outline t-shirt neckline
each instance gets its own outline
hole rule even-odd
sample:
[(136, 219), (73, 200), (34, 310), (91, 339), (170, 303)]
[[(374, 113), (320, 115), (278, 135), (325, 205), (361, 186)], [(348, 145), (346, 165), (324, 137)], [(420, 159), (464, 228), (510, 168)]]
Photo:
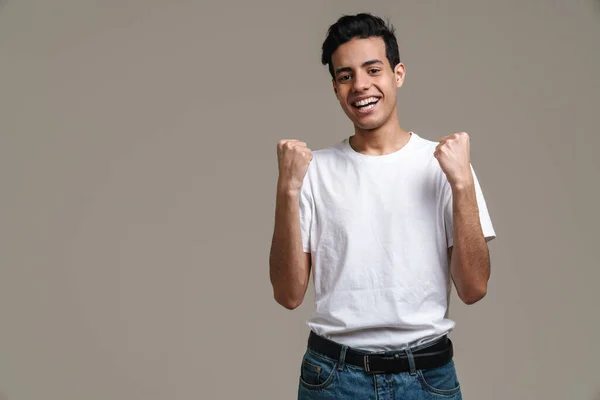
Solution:
[(344, 152), (348, 154), (352, 158), (366, 162), (376, 163), (377, 162), (386, 162), (397, 159), (405, 154), (412, 146), (416, 140), (418, 136), (415, 132), (410, 131), (410, 136), (408, 141), (403, 147), (399, 149), (394, 152), (383, 155), (369, 155), (360, 153), (353, 149), (350, 144), (350, 137), (346, 137), (343, 141), (342, 145)]

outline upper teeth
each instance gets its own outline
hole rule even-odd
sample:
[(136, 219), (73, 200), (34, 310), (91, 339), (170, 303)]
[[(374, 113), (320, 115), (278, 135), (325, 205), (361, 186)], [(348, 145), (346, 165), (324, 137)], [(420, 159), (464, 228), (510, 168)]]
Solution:
[(363, 106), (371, 102), (376, 101), (379, 99), (375, 97), (371, 97), (369, 98), (358, 101), (353, 104), (356, 106)]

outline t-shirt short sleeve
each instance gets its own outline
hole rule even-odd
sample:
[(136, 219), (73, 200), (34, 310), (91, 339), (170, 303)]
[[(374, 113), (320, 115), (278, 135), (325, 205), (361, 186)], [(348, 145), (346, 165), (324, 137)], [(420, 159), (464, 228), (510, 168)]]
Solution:
[(302, 242), (303, 252), (310, 253), (311, 249), (310, 242), (311, 236), (310, 234), (313, 215), (313, 202), (310, 184), (308, 180), (308, 176), (305, 176), (301, 189), (299, 199), (299, 207), (300, 223)]
[[(478, 203), (480, 221), (482, 229), (486, 242), (488, 242), (496, 237), (496, 234), (488, 211), (487, 206), (481, 187), (474, 170), (473, 166), (471, 164), (471, 170), (473, 175), (475, 186), (477, 203)], [(444, 188), (443, 192), (444, 200), (444, 220), (446, 229), (447, 243), (447, 247), (452, 247), (454, 242), (453, 233), (453, 215), (452, 192), (451, 187), (444, 174)]]

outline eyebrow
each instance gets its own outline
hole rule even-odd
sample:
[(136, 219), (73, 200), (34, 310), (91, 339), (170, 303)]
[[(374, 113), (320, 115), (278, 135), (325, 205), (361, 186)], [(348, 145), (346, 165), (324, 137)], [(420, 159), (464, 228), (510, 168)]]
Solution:
[[(383, 63), (382, 61), (377, 59), (373, 59), (365, 62), (360, 66), (363, 67), (363, 68), (370, 65), (379, 64), (383, 65)], [(343, 67), (336, 69), (335, 74), (336, 75), (337, 75), (342, 72), (350, 72), (353, 70), (349, 67)]]

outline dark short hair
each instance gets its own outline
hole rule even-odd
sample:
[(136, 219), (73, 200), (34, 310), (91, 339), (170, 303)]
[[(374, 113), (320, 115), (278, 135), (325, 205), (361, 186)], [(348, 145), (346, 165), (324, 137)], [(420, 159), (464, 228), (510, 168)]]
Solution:
[(400, 62), (400, 56), (394, 28), (391, 24), (384, 22), (382, 18), (373, 15), (369, 13), (361, 13), (354, 15), (345, 15), (341, 17), (333, 24), (329, 27), (326, 39), (323, 43), (321, 61), (323, 65), (329, 65), (329, 72), (334, 79), (334, 72), (331, 60), (332, 55), (339, 46), (355, 38), (381, 37), (385, 43), (386, 51), (386, 55), (392, 69)]

